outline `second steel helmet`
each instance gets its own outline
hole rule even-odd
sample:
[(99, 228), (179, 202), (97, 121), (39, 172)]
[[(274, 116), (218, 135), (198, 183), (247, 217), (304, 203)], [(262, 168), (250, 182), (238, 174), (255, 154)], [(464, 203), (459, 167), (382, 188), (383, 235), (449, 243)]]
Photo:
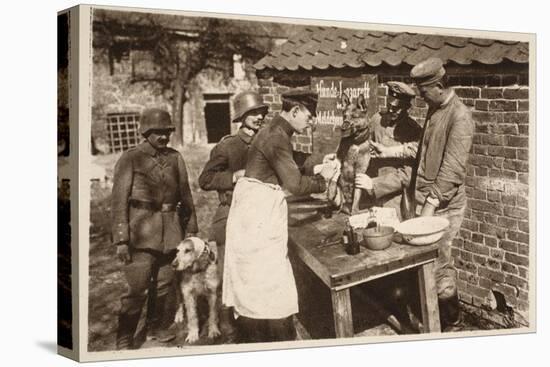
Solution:
[(142, 114), (140, 118), (139, 131), (142, 135), (147, 133), (150, 130), (175, 130), (175, 127), (172, 123), (170, 115), (167, 111), (162, 109), (156, 108), (152, 108), (150, 109), (146, 109)]
[(251, 91), (246, 91), (236, 95), (233, 101), (233, 111), (232, 122), (236, 122), (241, 121), (242, 117), (248, 112), (258, 109), (265, 109), (267, 114), (268, 106), (263, 101), (261, 96), (257, 92)]

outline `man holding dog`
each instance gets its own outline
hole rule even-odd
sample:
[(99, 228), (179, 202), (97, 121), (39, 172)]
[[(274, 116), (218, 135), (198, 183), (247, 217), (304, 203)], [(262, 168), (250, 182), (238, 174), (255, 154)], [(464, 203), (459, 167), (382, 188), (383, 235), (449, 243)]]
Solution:
[[(373, 116), (370, 122), (371, 136), (371, 145), (377, 159), (371, 160), (366, 174), (373, 176), (383, 176), (387, 178), (379, 185), (396, 185), (387, 182), (393, 172), (403, 169), (410, 170), (413, 165), (422, 131), (421, 127), (408, 113), (415, 91), (406, 83), (395, 81), (388, 81), (388, 108), (386, 113), (378, 113)], [(376, 205), (397, 209), (398, 216), (402, 217), (400, 210), (401, 192), (397, 191), (381, 197), (376, 197)], [(356, 176), (361, 179), (362, 174)]]
[(175, 338), (175, 333), (168, 329), (174, 319), (169, 298), (175, 292), (170, 292), (173, 278), (171, 263), (175, 255), (177, 246), (186, 235), (190, 236), (198, 232), (196, 216), (185, 163), (179, 152), (167, 147), (170, 135), (175, 130), (168, 111), (154, 108), (145, 110), (141, 116), (139, 129), (146, 141), (123, 153), (115, 167), (112, 192), (113, 242), (117, 247), (117, 255), (124, 264), (124, 273), (128, 287), (127, 293), (121, 297), (121, 309), (119, 315), (116, 343), (117, 349), (129, 349), (138, 347), (134, 341), (134, 336), (146, 300), (148, 299), (148, 320), (149, 334), (162, 342), (167, 342)]
[[(452, 241), (457, 234), (462, 222), (466, 205), (465, 182), (467, 161), (473, 140), (474, 124), (469, 110), (446, 84), (445, 71), (442, 61), (437, 58), (430, 58), (414, 66), (410, 74), (416, 85), (421, 96), (429, 106), (423, 133), (417, 153), (417, 179), (415, 189), (416, 202), (420, 204), (418, 208), (421, 216), (442, 216), (450, 220), (450, 225), (439, 244), (439, 257), (436, 263), (436, 279), (440, 308), (442, 326), (450, 330), (460, 322), (459, 302), (456, 286), (456, 271), (452, 265), (451, 252)], [(403, 169), (390, 175), (373, 178), (363, 175), (356, 179), (356, 185), (378, 198), (401, 189), (401, 181), (409, 182), (411, 175)]]
[(288, 211), (283, 187), (295, 195), (325, 192), (326, 182), (334, 173), (334, 166), (326, 165), (317, 176), (304, 177), (293, 159), (291, 137), (296, 132), (302, 132), (311, 125), (316, 111), (317, 95), (307, 91), (295, 90), (283, 94), (282, 112), (257, 134), (250, 146), (245, 174), (236, 184), (227, 223), (226, 253), (224, 271), (222, 297), (225, 305), (234, 309), (241, 342), (264, 342), (293, 340), (296, 332), (292, 320), (292, 315), (298, 312), (297, 291), (294, 277), (288, 257)]

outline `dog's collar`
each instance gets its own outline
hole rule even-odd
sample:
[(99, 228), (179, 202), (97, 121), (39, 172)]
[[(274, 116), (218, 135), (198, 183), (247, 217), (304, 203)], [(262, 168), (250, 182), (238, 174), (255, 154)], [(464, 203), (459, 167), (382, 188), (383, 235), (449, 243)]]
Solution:
[(205, 241), (204, 240), (204, 245), (203, 249), (198, 257), (199, 258), (203, 256), (207, 256), (209, 255), (211, 251), (209, 246), (207, 242)]
[[(197, 273), (201, 272), (206, 268), (207, 264), (214, 263), (215, 263), (217, 259), (215, 255), (206, 241), (203, 241), (204, 245), (204, 247), (200, 254), (195, 261), (195, 263), (199, 265), (192, 268), (192, 273)], [(200, 265), (205, 264), (205, 266)]]

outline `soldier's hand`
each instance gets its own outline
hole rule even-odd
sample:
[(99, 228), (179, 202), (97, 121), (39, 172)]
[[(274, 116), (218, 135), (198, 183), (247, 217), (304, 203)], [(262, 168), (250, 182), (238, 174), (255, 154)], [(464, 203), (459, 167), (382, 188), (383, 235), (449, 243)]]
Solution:
[(388, 153), (388, 147), (382, 144), (375, 142), (371, 142), (371, 146), (373, 153), (374, 156), (382, 158), (387, 157)]
[(235, 183), (242, 177), (244, 177), (245, 171), (244, 169), (240, 169), (242, 170), (235, 171), (233, 174), (233, 183)]
[(373, 188), (373, 182), (371, 178), (366, 174), (362, 174), (360, 173), (355, 175), (355, 187), (358, 188), (365, 190), (372, 190)]
[(324, 163), (319, 173), (323, 178), (327, 181), (333, 178), (338, 171), (338, 166), (336, 161), (329, 161), (331, 162)]
[(131, 263), (132, 259), (131, 260), (131, 255), (129, 250), (129, 246), (126, 244), (121, 244), (117, 245), (117, 255), (120, 261), (125, 265)]
[(420, 216), (433, 216), (435, 212), (436, 207), (433, 205), (429, 203), (425, 203), (425, 204), (422, 209), (421, 212)]

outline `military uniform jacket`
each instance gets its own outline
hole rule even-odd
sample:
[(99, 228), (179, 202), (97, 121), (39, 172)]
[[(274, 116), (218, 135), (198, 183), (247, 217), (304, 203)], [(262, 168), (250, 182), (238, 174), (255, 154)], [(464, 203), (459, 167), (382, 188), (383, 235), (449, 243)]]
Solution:
[(382, 179), (374, 179), (375, 193), (379, 191), (379, 187), (388, 185), (398, 187), (398, 190), (382, 197), (377, 197), (377, 205), (388, 207), (393, 207), (399, 212), (402, 182), (397, 171), (405, 169), (409, 172), (414, 163), (419, 141), (422, 133), (422, 129), (418, 123), (407, 114), (401, 115), (397, 121), (391, 122), (389, 114), (375, 114), (370, 124), (371, 128), (371, 140), (389, 147), (397, 145), (403, 145), (404, 157), (394, 158), (378, 158), (371, 160), (367, 174), (372, 177), (385, 177)]
[[(186, 231), (193, 233), (198, 232), (196, 214), (188, 180), (186, 165), (180, 153), (175, 150), (168, 148), (161, 152), (157, 150), (146, 141), (123, 153), (115, 167), (112, 195), (113, 232), (113, 242), (117, 244), (127, 242), (131, 247), (141, 249), (150, 249), (165, 252), (175, 249), (184, 236)], [(178, 202), (180, 210), (176, 210)]]
[[(371, 126), (371, 140), (389, 147), (397, 145), (404, 145), (404, 157), (396, 158), (378, 158), (373, 161), (372, 165), (378, 168), (389, 167), (393, 167), (397, 168), (408, 165), (411, 166), (413, 165), (422, 131), (422, 129), (415, 120), (406, 114), (401, 116), (395, 123), (391, 123), (389, 114), (375, 114), (372, 119)], [(386, 172), (379, 172), (380, 175)]]
[(272, 121), (259, 131), (253, 141), (249, 150), (245, 176), (257, 179), (265, 183), (275, 184), (281, 186), (297, 196), (323, 192), (326, 188), (325, 180), (320, 175), (312, 176), (303, 176), (297, 164), (294, 160), (293, 156), (291, 140), (294, 130), (288, 122), (278, 114)]
[[(246, 167), (247, 155), (253, 136), (248, 135), (241, 127), (236, 135), (225, 136), (211, 151), (210, 158), (199, 177), (199, 186), (206, 191), (214, 190), (218, 191), (221, 206), (230, 205), (231, 201), (231, 195), (234, 188), (233, 177), (233, 173)], [(220, 218), (214, 218), (215, 221)]]
[[(416, 200), (421, 206), (428, 195), (438, 198), (441, 202), (437, 212), (453, 210), (460, 210), (466, 205), (466, 197), (464, 184), (466, 173), (466, 166), (473, 141), (474, 125), (469, 109), (463, 104), (457, 96), (453, 93), (447, 102), (438, 107), (428, 111), (424, 135), (421, 141), (422, 146), (421, 155), (419, 162), (416, 189)], [(374, 191), (377, 198), (401, 189), (401, 182), (409, 182), (411, 174), (410, 170), (398, 170), (392, 179), (374, 180)]]
[[(394, 146), (399, 144), (414, 143), (418, 144), (422, 133), (422, 128), (416, 121), (407, 114), (401, 115), (396, 121), (392, 123), (389, 114), (375, 114), (372, 119), (371, 125), (372, 135), (372, 140), (387, 146)], [(416, 153), (415, 151), (411, 158), (415, 157)], [(411, 156), (408, 153), (407, 156)]]

